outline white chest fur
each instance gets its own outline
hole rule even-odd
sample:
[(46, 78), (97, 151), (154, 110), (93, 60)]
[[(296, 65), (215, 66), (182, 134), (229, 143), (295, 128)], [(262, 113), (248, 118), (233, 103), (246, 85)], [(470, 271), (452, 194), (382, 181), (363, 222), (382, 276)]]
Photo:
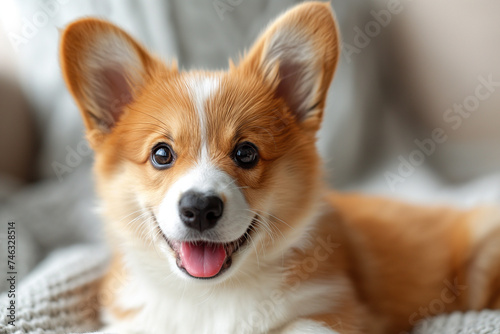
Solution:
[[(209, 334), (250, 334), (267, 333), (271, 330), (279, 328), (302, 316), (329, 311), (333, 309), (340, 294), (345, 292), (346, 281), (341, 278), (334, 279), (324, 282), (303, 281), (292, 286), (283, 285), (284, 275), (271, 268), (260, 270), (253, 275), (241, 280), (215, 286), (180, 281), (177, 277), (151, 283), (151, 278), (141, 274), (134, 275), (119, 292), (118, 303), (125, 307), (139, 310), (134, 316), (120, 321), (120, 325), (107, 328), (108, 332), (130, 333)], [(116, 322), (105, 315), (111, 323)]]

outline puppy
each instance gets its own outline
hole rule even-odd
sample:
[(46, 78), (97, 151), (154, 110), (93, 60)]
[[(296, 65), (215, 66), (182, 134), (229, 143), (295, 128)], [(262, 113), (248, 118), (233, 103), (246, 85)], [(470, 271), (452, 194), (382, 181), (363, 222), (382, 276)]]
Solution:
[(451, 311), (500, 307), (500, 214), (496, 208), (481, 208), (466, 212), (445, 208), (422, 208), (379, 198), (331, 192), (323, 185), (320, 159), (315, 147), (315, 137), (322, 119), (327, 92), (339, 58), (339, 36), (329, 4), (310, 2), (298, 5), (277, 19), (262, 35), (236, 66), (231, 61), (227, 72), (179, 71), (175, 64), (166, 65), (118, 27), (98, 19), (83, 19), (70, 24), (62, 34), (61, 61), (65, 81), (80, 109), (86, 128), (86, 135), (95, 152), (96, 188), (102, 200), (102, 212), (113, 261), (101, 288), (102, 317), (107, 331), (120, 333), (221, 334), (271, 333), (280, 334), (315, 333), (398, 333), (408, 330), (423, 317)]

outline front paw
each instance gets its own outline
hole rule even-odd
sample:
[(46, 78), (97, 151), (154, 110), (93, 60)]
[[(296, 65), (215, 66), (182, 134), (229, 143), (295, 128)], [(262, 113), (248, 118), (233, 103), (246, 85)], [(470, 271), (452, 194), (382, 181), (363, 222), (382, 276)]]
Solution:
[(305, 319), (300, 319), (278, 331), (274, 331), (269, 334), (341, 334), (325, 326), (321, 323), (311, 320)]
[(131, 330), (126, 328), (123, 326), (113, 325), (109, 325), (99, 330), (98, 334), (143, 334), (143, 333), (136, 331)]

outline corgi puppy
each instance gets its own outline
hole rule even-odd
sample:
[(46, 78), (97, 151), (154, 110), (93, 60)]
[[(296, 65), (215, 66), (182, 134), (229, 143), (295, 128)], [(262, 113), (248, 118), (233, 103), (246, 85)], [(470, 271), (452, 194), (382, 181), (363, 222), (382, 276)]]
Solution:
[(398, 333), (409, 330), (422, 318), (451, 311), (500, 307), (500, 211), (496, 208), (480, 208), (469, 211), (418, 207), (381, 198), (329, 192), (323, 184), (321, 162), (314, 144), (324, 111), (327, 92), (338, 61), (340, 44), (337, 27), (329, 3), (305, 2), (285, 13), (267, 29), (237, 65), (230, 62), (228, 72), (180, 71), (175, 64), (164, 64), (121, 29), (105, 21), (88, 18), (71, 23), (63, 32), (60, 52), (63, 76), (82, 114), (88, 140), (95, 151), (95, 176), (113, 260), (101, 287), (100, 308), (106, 332), (123, 333), (215, 334)]

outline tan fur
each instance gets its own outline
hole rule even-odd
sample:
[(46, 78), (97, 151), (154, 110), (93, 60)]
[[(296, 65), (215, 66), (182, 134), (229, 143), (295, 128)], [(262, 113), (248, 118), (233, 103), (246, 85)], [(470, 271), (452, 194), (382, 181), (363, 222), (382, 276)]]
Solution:
[[(274, 258), (255, 271), (249, 264), (254, 258), (254, 252), (238, 271), (224, 283), (234, 287), (272, 267), (284, 276), (282, 289), (288, 292), (307, 283), (325, 286), (325, 299), (335, 299), (337, 305), (320, 313), (308, 314), (306, 310), (299, 310), (298, 314), (323, 324), (340, 333), (396, 333), (408, 329), (422, 318), (420, 308), (443, 304), (442, 313), (460, 310), (500, 307), (500, 214), (496, 208), (479, 208), (471, 211), (414, 206), (387, 199), (349, 194), (329, 193), (322, 187), (320, 161), (315, 148), (315, 135), (320, 125), (328, 88), (338, 61), (339, 41), (329, 5), (321, 3), (308, 3), (295, 8), (271, 26), (238, 65), (231, 64), (228, 72), (179, 72), (176, 67), (163, 64), (125, 33), (109, 23), (92, 19), (79, 20), (67, 27), (62, 37), (61, 58), (64, 77), (81, 110), (89, 139), (96, 152), (95, 168), (97, 189), (103, 201), (102, 207), (108, 238), (116, 256), (101, 290), (115, 296), (104, 308), (118, 321), (133, 319), (139, 311), (122, 303), (118, 295), (127, 281), (133, 280), (133, 268), (124, 259), (125, 250), (156, 256), (153, 250), (165, 241), (149, 232), (151, 227), (140, 216), (144, 207), (153, 211), (159, 206), (164, 194), (196, 161), (202, 141), (194, 103), (186, 87), (189, 80), (200, 77), (215, 78), (219, 83), (217, 92), (206, 102), (207, 134), (211, 162), (236, 180), (251, 208), (259, 211), (272, 206), (272, 215), (264, 217), (273, 223), (272, 231), (256, 227), (254, 251)], [(86, 57), (100, 37), (113, 34), (124, 40), (141, 61), (126, 74), (132, 89), (116, 123), (108, 130), (94, 118), (100, 114), (88, 93), (93, 90)], [(266, 64), (265, 55), (274, 35), (288, 29), (300, 33), (312, 46), (314, 63), (310, 66), (321, 73), (314, 99), (317, 103), (306, 116), (298, 120), (284, 100), (275, 94), (280, 83), (278, 64)], [(247, 171), (237, 167), (229, 156), (235, 144), (249, 140), (259, 147), (262, 161), (253, 169)], [(149, 161), (151, 148), (160, 141), (169, 143), (176, 151), (176, 163), (167, 171), (155, 170)], [(326, 260), (318, 261), (317, 238), (325, 238), (336, 247)], [(302, 263), (316, 258), (317, 268), (305, 274)], [(341, 294), (333, 281), (335, 277), (346, 278)], [(143, 271), (155, 271), (155, 265), (145, 263)], [(457, 283), (461, 289), (450, 291), (450, 284)], [(122, 276), (118, 283), (110, 277)]]

